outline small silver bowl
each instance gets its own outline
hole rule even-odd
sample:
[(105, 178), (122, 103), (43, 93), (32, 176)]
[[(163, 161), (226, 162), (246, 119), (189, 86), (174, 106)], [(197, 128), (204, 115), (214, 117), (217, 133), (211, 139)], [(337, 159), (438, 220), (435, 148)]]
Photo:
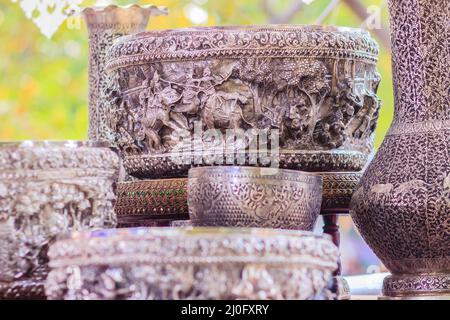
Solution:
[(311, 173), (281, 169), (231, 166), (218, 166), (216, 167), (208, 167), (194, 168), (189, 171), (188, 192), (188, 198), (189, 216), (194, 226), (239, 227), (274, 228), (312, 231), (320, 211), (322, 199), (322, 189), (323, 181), (321, 176)]

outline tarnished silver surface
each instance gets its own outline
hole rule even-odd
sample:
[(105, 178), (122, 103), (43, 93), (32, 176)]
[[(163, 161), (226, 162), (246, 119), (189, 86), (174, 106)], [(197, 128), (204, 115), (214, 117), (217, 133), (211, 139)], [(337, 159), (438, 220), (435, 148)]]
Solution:
[(106, 60), (106, 55), (114, 40), (122, 36), (144, 31), (148, 24), (150, 16), (154, 15), (167, 14), (167, 9), (163, 7), (157, 7), (153, 5), (140, 6), (136, 5), (122, 6), (110, 5), (105, 7), (90, 7), (83, 10), (83, 14), (89, 31), (89, 118), (88, 139), (92, 141), (107, 141), (111, 134), (107, 122), (107, 116), (109, 109), (106, 97), (106, 93), (108, 78), (105, 70)]
[(445, 296), (447, 300), (450, 300), (450, 294), (449, 290), (450, 284), (450, 275), (447, 273), (438, 273), (434, 274), (412, 275), (407, 274), (399, 275), (390, 275), (385, 278), (383, 284), (383, 291), (384, 296), (389, 297), (409, 298), (412, 297), (431, 297), (435, 298), (439, 297), (444, 298)]
[(338, 250), (328, 237), (314, 235), (310, 233), (294, 231), (280, 231), (265, 229), (169, 228), (140, 228), (132, 229), (105, 230), (91, 233), (76, 233), (69, 239), (57, 241), (49, 250), (51, 271), (46, 282), (46, 294), (51, 299), (176, 299), (332, 299), (333, 295), (325, 288), (337, 266)]
[[(359, 171), (363, 168), (372, 149), (372, 140), (378, 117), (380, 102), (376, 94), (380, 78), (376, 68), (378, 46), (367, 32), (357, 29), (334, 27), (273, 25), (268, 26), (212, 27), (147, 32), (120, 39), (111, 49), (108, 62), (111, 81), (108, 87), (111, 109), (106, 120), (113, 134), (112, 142), (122, 150), (125, 166), (129, 174), (140, 178), (173, 177), (184, 177), (193, 163), (181, 164), (175, 161), (179, 147), (179, 132), (194, 137), (195, 125), (201, 121), (200, 130), (216, 129), (225, 134), (226, 130), (238, 131), (252, 129), (254, 133), (270, 129), (279, 131), (280, 158), (279, 167), (307, 171)], [(199, 153), (198, 144), (188, 144), (186, 148)], [(250, 148), (252, 137), (241, 146)], [(204, 158), (198, 165), (208, 165)], [(246, 159), (244, 165), (250, 165), (251, 161)]]
[(117, 154), (109, 149), (89, 143), (72, 141), (60, 142), (34, 142), (29, 141), (20, 143), (0, 143), (0, 298), (43, 298), (43, 281), (47, 274), (47, 246), (59, 234), (74, 230), (83, 230), (94, 228), (115, 227), (116, 217), (113, 211), (113, 205), (116, 197), (114, 185), (119, 177), (120, 160)]
[(384, 281), (384, 294), (391, 297), (402, 296), (450, 294), (450, 242), (449, 238), (450, 190), (450, 74), (450, 50), (448, 40), (450, 36), (450, 2), (437, 0), (390, 0), (391, 28), (395, 101), (395, 110), (393, 124), (380, 149), (364, 175), (352, 201), (352, 217), (363, 237), (393, 275)]
[(300, 230), (312, 231), (320, 211), (322, 198), (322, 178), (318, 175), (310, 173), (281, 169), (241, 167), (212, 167), (194, 168), (189, 171), (188, 190), (188, 203), (190, 220), (194, 226), (248, 227), (293, 229)]
[(317, 172), (323, 179), (323, 196), (321, 213), (329, 213), (333, 214), (340, 213), (348, 213), (352, 196), (355, 191), (362, 176), (362, 172)]

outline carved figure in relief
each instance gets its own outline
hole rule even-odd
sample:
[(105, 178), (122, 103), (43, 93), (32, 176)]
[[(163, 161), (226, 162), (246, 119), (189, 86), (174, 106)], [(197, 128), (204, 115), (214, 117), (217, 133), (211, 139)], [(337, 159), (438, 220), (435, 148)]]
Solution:
[(361, 98), (356, 95), (353, 91), (353, 80), (350, 78), (346, 78), (337, 84), (338, 91), (334, 100), (334, 107), (342, 113), (345, 119), (349, 119), (363, 107), (363, 102)]
[(162, 89), (159, 82), (159, 75), (156, 71), (150, 81), (148, 79), (144, 81), (143, 86), (146, 88), (139, 94), (139, 102), (142, 109), (141, 123), (142, 129), (139, 133), (138, 141), (145, 141), (147, 148), (151, 151), (158, 151), (162, 152), (164, 151), (159, 134), (159, 132), (164, 125), (168, 125), (169, 119), (169, 112), (162, 104), (161, 96), (159, 94)]
[(374, 72), (374, 77), (371, 81), (369, 88), (365, 88), (363, 92), (362, 97), (363, 102), (361, 108), (355, 111), (354, 115), (351, 119), (348, 126), (348, 132), (351, 132), (352, 136), (356, 138), (362, 138), (366, 137), (374, 132), (379, 118), (379, 113), (381, 106), (381, 101), (376, 94), (381, 78), (380, 74), (378, 72)]
[(299, 92), (301, 93), (289, 100), (292, 102), (289, 105), (283, 118), (285, 118), (284, 123), (282, 127), (283, 130), (282, 135), (283, 139), (287, 147), (295, 147), (296, 142), (303, 140), (307, 137), (307, 133), (311, 130), (313, 118), (313, 111), (312, 100), (310, 96), (303, 92)]
[(327, 148), (338, 148), (343, 145), (346, 139), (344, 119), (342, 114), (339, 110), (335, 113), (327, 116), (318, 122), (315, 129), (313, 134), (315, 141)]
[(248, 97), (238, 92), (228, 93), (230, 92), (216, 92), (210, 96), (206, 104), (201, 113), (202, 118), (208, 129), (220, 128), (221, 129), (239, 129), (243, 119), (242, 110), (239, 104), (246, 104), (248, 101)]
[(359, 111), (350, 121), (348, 126), (349, 130), (355, 138), (362, 138), (365, 134), (374, 132), (376, 128), (376, 124), (378, 120), (379, 116), (379, 111), (381, 103), (379, 99), (375, 95), (367, 93), (369, 94), (364, 95), (364, 102), (362, 107)]
[(331, 113), (321, 119), (316, 125), (314, 136), (315, 141), (329, 148), (337, 148), (343, 145), (347, 137), (346, 129), (346, 125), (356, 111), (362, 108), (362, 103), (357, 95), (354, 94), (353, 89), (353, 84), (350, 78), (344, 78), (342, 81), (338, 82), (331, 96), (328, 100), (331, 107)]
[(143, 111), (141, 118), (142, 129), (139, 136), (139, 141), (143, 141), (149, 151), (155, 151), (164, 152), (165, 148), (162, 142), (164, 137), (160, 136), (164, 128), (175, 130), (184, 129), (188, 129), (187, 119), (182, 114), (171, 110), (172, 106), (182, 98), (180, 94), (170, 86), (163, 87), (158, 71), (155, 71), (151, 80), (145, 80), (143, 84), (144, 89), (139, 96), (139, 101)]
[[(200, 109), (202, 104), (204, 104), (204, 93), (210, 91), (212, 85), (213, 84), (209, 83), (208, 87), (203, 90), (201, 86), (204, 82), (200, 79), (196, 79), (194, 73), (194, 64), (189, 64), (183, 68), (185, 76), (181, 79), (169, 80), (173, 83), (176, 83), (182, 89), (181, 96), (181, 100), (179, 104), (174, 106), (174, 111), (181, 113), (196, 114)], [(166, 72), (169, 79), (176, 76), (173, 74), (180, 71), (174, 63), (171, 70)], [(207, 81), (213, 80), (208, 77)]]
[[(128, 78), (121, 75), (123, 83), (119, 84), (117, 80), (110, 85), (109, 93), (111, 103), (116, 106), (112, 108), (110, 125), (117, 134), (116, 141), (127, 149), (126, 153), (134, 153), (138, 150), (154, 153), (169, 152), (173, 147), (173, 133), (180, 130), (193, 131), (193, 122), (201, 120), (205, 129), (267, 129), (276, 128), (280, 129), (280, 147), (290, 149), (319, 147), (326, 150), (340, 147), (350, 138), (360, 139), (373, 133), (378, 116), (379, 101), (371, 88), (365, 88), (366, 92), (360, 93), (355, 90), (350, 75), (341, 80), (339, 75), (330, 75), (325, 61), (288, 58), (275, 59), (269, 58), (243, 58), (238, 60), (232, 59), (185, 62), (175, 62), (167, 64), (156, 63), (138, 72), (129, 72)], [(136, 86), (142, 74), (147, 75), (140, 85)], [(120, 90), (130, 92), (124, 95), (117, 94)], [(134, 139), (134, 148), (128, 144)], [(133, 82), (136, 87), (127, 87)], [(123, 101), (117, 98), (127, 96)], [(331, 85), (334, 80), (335, 85), (333, 90)]]

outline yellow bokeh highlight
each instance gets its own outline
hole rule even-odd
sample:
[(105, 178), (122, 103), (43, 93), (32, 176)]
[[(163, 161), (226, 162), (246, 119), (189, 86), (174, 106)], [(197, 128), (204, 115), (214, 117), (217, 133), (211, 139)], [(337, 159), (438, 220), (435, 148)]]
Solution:
[[(2, 45), (0, 52), (0, 140), (37, 139), (85, 139), (88, 120), (87, 102), (88, 90), (88, 44), (86, 27), (82, 21), (76, 29), (74, 21), (62, 25), (51, 40), (46, 39), (32, 21), (28, 20), (18, 4), (10, 1), (0, 1), (0, 37)], [(267, 23), (267, 16), (262, 7), (260, 0), (154, 0), (152, 1), (134, 1), (140, 4), (152, 4), (169, 7), (169, 16), (152, 17), (148, 26), (148, 30), (156, 30), (195, 26), (186, 14), (186, 5), (194, 5), (208, 13), (207, 20), (201, 25), (243, 25)], [(393, 101), (390, 52), (383, 47), (380, 54), (379, 70), (382, 76), (379, 95), (383, 102), (375, 143), (378, 148), (389, 127), (393, 113)], [(347, 6), (340, 3), (323, 23), (359, 27), (362, 23)], [(316, 0), (294, 15), (292, 23), (303, 24), (313, 24), (317, 18), (330, 1)], [(286, 0), (273, 1), (275, 12), (281, 13), (291, 6), (291, 1)], [(388, 24), (387, 7), (382, 9), (382, 22)], [(383, 1), (361, 0), (366, 5), (379, 4)], [(127, 4), (131, 1), (110, 1), (117, 4)], [(96, 1), (86, 0), (84, 5), (93, 5)], [(74, 46), (78, 54), (74, 55), (72, 50), (66, 49)]]

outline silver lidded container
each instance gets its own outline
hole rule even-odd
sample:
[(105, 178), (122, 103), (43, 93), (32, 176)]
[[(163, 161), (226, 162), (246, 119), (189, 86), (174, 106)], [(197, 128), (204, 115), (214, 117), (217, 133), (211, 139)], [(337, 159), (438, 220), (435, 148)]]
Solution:
[(43, 283), (47, 274), (47, 248), (57, 235), (74, 230), (83, 230), (112, 227), (116, 226), (116, 218), (113, 208), (116, 197), (115, 186), (121, 173), (121, 163), (117, 154), (110, 149), (98, 144), (75, 141), (49, 142), (44, 141), (38, 142), (26, 141), (24, 142), (0, 143), (0, 298), (44, 298)]
[(49, 251), (51, 271), (46, 283), (46, 293), (49, 299), (88, 300), (131, 300), (264, 299), (330, 299), (334, 296), (325, 288), (337, 266), (338, 250), (327, 236), (320, 236), (307, 232), (264, 229), (204, 228), (189, 228), (146, 228), (105, 230), (94, 232), (77, 233), (52, 245)]

